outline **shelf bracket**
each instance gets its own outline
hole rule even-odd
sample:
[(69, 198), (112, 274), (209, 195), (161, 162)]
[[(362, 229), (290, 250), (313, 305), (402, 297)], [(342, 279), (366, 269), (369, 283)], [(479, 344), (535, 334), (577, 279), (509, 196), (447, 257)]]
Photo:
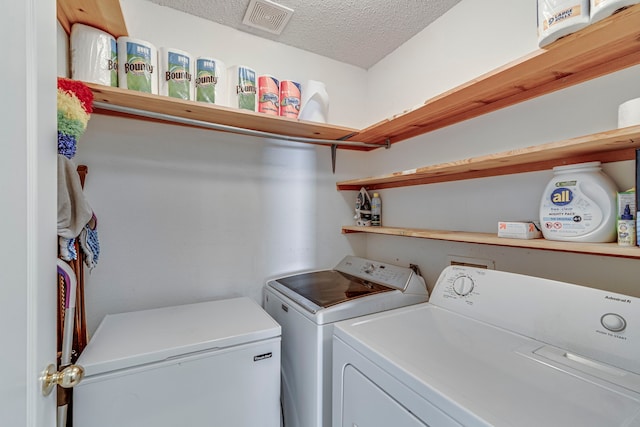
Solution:
[(391, 142), (390, 138), (387, 138), (384, 145), (385, 149), (390, 149), (391, 147)]
[(334, 175), (335, 173), (336, 160), (337, 154), (337, 150), (338, 146), (337, 144), (333, 144), (331, 147), (331, 151), (332, 171)]

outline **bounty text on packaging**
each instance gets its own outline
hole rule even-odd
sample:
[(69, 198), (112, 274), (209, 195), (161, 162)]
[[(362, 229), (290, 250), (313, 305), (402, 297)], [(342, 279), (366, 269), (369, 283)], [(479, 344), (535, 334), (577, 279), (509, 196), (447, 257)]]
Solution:
[(275, 77), (268, 75), (262, 75), (258, 77), (258, 111), (267, 114), (277, 116), (279, 115), (279, 82)]
[(256, 111), (256, 85), (257, 83), (255, 70), (245, 66), (234, 66), (229, 68), (230, 91), (229, 95), (231, 107), (236, 108), (253, 111)]
[(201, 102), (214, 103), (220, 105), (227, 105), (224, 99), (224, 95), (226, 88), (223, 79), (225, 72), (225, 68), (223, 63), (215, 58), (199, 57), (196, 64), (195, 93), (195, 100)]
[(187, 100), (193, 99), (193, 57), (188, 53), (180, 50), (168, 48), (161, 48), (159, 64), (160, 68), (160, 76), (159, 91), (160, 95)]
[(553, 168), (554, 174), (543, 193), (540, 209), (540, 222), (543, 235), (547, 239), (554, 240), (588, 242), (612, 242), (616, 240), (616, 198), (617, 190), (616, 186), (610, 178), (601, 171), (600, 162), (590, 162)]
[(147, 42), (126, 37), (119, 37), (117, 41), (118, 53), (118, 79), (120, 88), (129, 89), (149, 93), (158, 94), (157, 57), (157, 50), (153, 45)]

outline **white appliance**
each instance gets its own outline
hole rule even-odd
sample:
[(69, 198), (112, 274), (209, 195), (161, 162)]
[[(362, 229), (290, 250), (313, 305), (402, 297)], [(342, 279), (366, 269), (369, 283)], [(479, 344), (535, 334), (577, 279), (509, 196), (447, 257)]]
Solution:
[(282, 326), (282, 400), (285, 427), (327, 427), (331, 425), (331, 364), (333, 324), (337, 321), (427, 301), (428, 294), (424, 279), (411, 269), (351, 256), (347, 256), (332, 270), (306, 272), (268, 281), (265, 290), (265, 309)]
[(280, 427), (280, 327), (260, 306), (249, 298), (236, 298), (112, 315), (105, 317), (77, 361), (85, 370), (85, 377), (73, 390), (73, 423), (80, 427), (130, 427), (221, 426), (248, 427), (261, 426)]
[(577, 426), (640, 426), (640, 299), (575, 285), (503, 272), (462, 267), (447, 267), (442, 273), (432, 292), (428, 303), (338, 323), (334, 328), (333, 403), (333, 426), (387, 427), (448, 426), (516, 426), (520, 427)]

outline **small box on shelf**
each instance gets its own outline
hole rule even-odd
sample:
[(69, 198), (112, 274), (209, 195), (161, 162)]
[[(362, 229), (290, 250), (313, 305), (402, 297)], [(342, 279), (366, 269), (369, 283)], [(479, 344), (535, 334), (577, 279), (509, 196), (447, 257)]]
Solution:
[(536, 239), (542, 237), (539, 222), (531, 220), (526, 220), (522, 221), (498, 221), (498, 237), (522, 239)]

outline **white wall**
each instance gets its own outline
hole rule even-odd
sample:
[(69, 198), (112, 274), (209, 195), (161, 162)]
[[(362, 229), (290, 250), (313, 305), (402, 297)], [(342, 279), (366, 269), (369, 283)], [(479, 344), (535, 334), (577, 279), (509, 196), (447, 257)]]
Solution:
[[(640, 96), (640, 67), (636, 66), (614, 74), (396, 144), (389, 150), (378, 150), (362, 155), (372, 169), (365, 175), (376, 175), (576, 137), (615, 128), (617, 124), (617, 106), (625, 100)], [(370, 100), (373, 119), (381, 111), (384, 117), (399, 111), (388, 111), (388, 105), (408, 107), (527, 54), (537, 48), (535, 21), (535, 3), (527, 0), (494, 0), (479, 2), (464, 0), (435, 23), (369, 70), (369, 92), (385, 87), (388, 82), (406, 81), (406, 73), (410, 72), (419, 83), (406, 92), (392, 87), (389, 92)], [(499, 219), (537, 219), (541, 194), (552, 174), (546, 171), (507, 176), (385, 190), (380, 191), (383, 202), (383, 224), (390, 226), (488, 232), (495, 232)], [(440, 271), (447, 265), (447, 254), (494, 260), (498, 269), (535, 275), (638, 295), (640, 291), (636, 286), (640, 265), (637, 261), (596, 256), (393, 237), (351, 235), (350, 241), (367, 240), (367, 256), (375, 259), (419, 264), (432, 286)], [(634, 186), (634, 163), (628, 161), (604, 165), (604, 169), (616, 182), (621, 190)], [(424, 70), (424, 82), (417, 70)]]
[[(357, 163), (359, 153), (340, 149), (337, 161), (338, 174), (332, 176), (330, 148), (283, 142), (93, 114), (84, 137), (80, 139), (76, 161), (89, 166), (85, 192), (98, 217), (101, 251), (99, 264), (86, 279), (88, 329), (92, 332), (105, 314), (191, 302), (206, 299), (245, 295), (261, 302), (261, 292), (266, 278), (304, 269), (333, 267), (345, 254), (364, 252), (364, 242), (350, 242), (340, 234), (340, 227), (353, 213), (347, 194), (335, 191), (335, 180), (346, 179), (345, 170), (362, 175), (366, 170)], [(194, 54), (218, 57), (228, 64), (241, 63), (271, 74), (300, 80), (315, 79), (326, 81), (331, 98), (330, 120), (343, 125), (361, 127), (366, 119), (363, 94), (366, 82), (364, 70), (246, 34), (141, 0), (121, 0), (129, 36), (150, 41), (158, 47), (166, 45), (186, 50)], [(336, 91), (336, 85), (343, 82), (345, 86)]]
[[(640, 87), (640, 69), (634, 68), (393, 145), (392, 149), (367, 152), (339, 151), (336, 176), (331, 174), (330, 149), (111, 117), (94, 114), (78, 148), (77, 160), (90, 166), (85, 190), (98, 216), (102, 249), (100, 263), (87, 279), (87, 305), (89, 326), (92, 331), (104, 314), (244, 294), (259, 300), (265, 278), (301, 269), (331, 267), (348, 252), (404, 265), (418, 263), (431, 286), (447, 262), (447, 254), (494, 260), (498, 269), (543, 276), (639, 295), (634, 286), (640, 267), (634, 260), (384, 236), (340, 235), (340, 225), (351, 223), (355, 192), (336, 192), (335, 181), (380, 174), (583, 135), (615, 127), (616, 105), (629, 98), (640, 96), (631, 89)], [(229, 63), (242, 63), (278, 76), (304, 80), (311, 78), (327, 82), (331, 99), (330, 122), (362, 128), (535, 50), (535, 6), (528, 0), (493, 0), (481, 2), (464, 0), (448, 13), (367, 72), (363, 70), (233, 30), (141, 0), (121, 0), (130, 35), (161, 46), (166, 44), (200, 55), (216, 56)], [(384, 225), (494, 232), (498, 219), (536, 218), (540, 195), (551, 173), (540, 172), (382, 191)], [(604, 166), (622, 189), (633, 185), (632, 161)], [(414, 81), (407, 89), (399, 83)]]

